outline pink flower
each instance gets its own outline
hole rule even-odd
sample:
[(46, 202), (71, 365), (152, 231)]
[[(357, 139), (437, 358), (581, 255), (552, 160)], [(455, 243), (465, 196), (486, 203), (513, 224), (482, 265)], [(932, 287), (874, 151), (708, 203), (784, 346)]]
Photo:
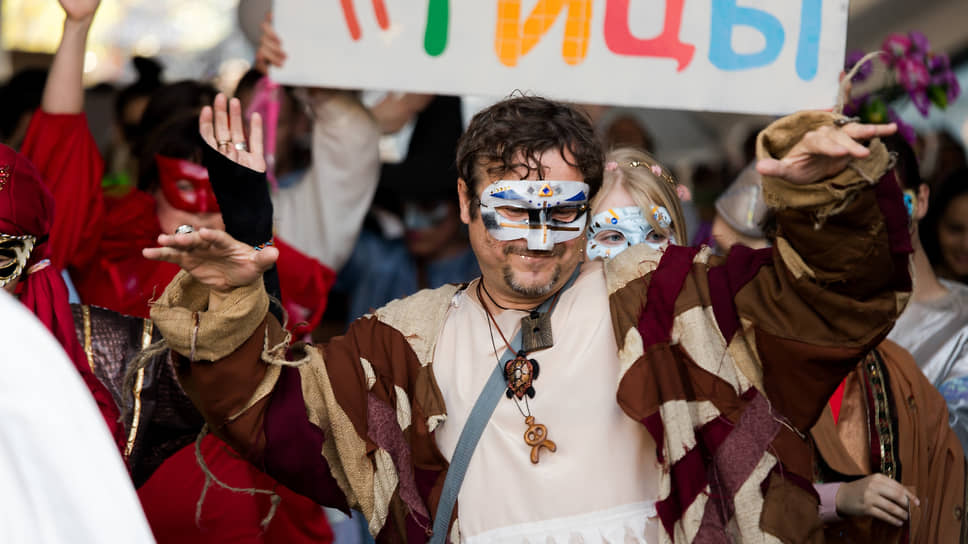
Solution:
[(909, 37), (903, 34), (896, 33), (888, 36), (882, 44), (882, 49), (887, 55), (887, 65), (892, 66), (896, 63), (898, 59), (903, 58), (911, 48), (911, 41)]
[(947, 54), (940, 54), (932, 53), (928, 55), (928, 68), (931, 73), (936, 73), (940, 71), (946, 71), (950, 70), (950, 60)]
[(919, 31), (911, 31), (908, 35), (911, 41), (912, 51), (917, 53), (924, 54), (930, 50), (930, 44), (926, 36)]
[(960, 94), (960, 84), (957, 78), (952, 73), (947, 83), (947, 97), (949, 104), (955, 100)]
[(659, 177), (663, 176), (662, 175), (662, 167), (656, 164), (650, 167), (651, 172), (656, 176)]
[(921, 88), (910, 93), (911, 98), (913, 103), (922, 116), (927, 117), (930, 109), (931, 101), (927, 92)]
[(912, 93), (916, 91), (925, 89), (930, 82), (930, 75), (927, 69), (923, 63), (909, 57), (902, 58), (897, 61), (897, 74), (899, 83), (907, 90)]
[(608, 161), (605, 166), (605, 170), (611, 172), (611, 171), (615, 171), (618, 167), (618, 163), (615, 161)]
[[(865, 56), (865, 52), (858, 50), (847, 52), (845, 59), (845, 71), (848, 72), (853, 69), (856, 64)], [(873, 65), (871, 62), (867, 62), (859, 68), (859, 69), (853, 80), (854, 81), (859, 83), (867, 79), (873, 71)]]
[(687, 186), (680, 184), (676, 186), (676, 191), (679, 198), (681, 202), (689, 202), (692, 200), (692, 196), (691, 192)]

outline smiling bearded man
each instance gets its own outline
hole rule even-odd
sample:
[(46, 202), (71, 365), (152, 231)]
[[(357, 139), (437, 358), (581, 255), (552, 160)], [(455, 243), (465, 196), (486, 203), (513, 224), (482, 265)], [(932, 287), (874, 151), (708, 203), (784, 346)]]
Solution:
[(162, 247), (144, 250), (147, 257), (179, 263), (184, 270), (154, 306), (151, 315), (171, 346), (182, 384), (204, 414), (211, 429), (279, 481), (325, 505), (362, 510), (379, 542), (438, 542), (605, 541), (650, 542), (692, 541), (822, 542), (807, 433), (840, 381), (888, 331), (910, 290), (906, 220), (900, 191), (895, 183), (876, 183), (888, 169), (889, 156), (877, 137), (893, 132), (896, 127), (857, 125), (830, 113), (808, 112), (778, 120), (759, 137), (759, 152), (766, 199), (776, 209), (779, 232), (776, 250), (736, 249), (725, 260), (710, 256), (709, 249), (634, 247), (608, 262), (582, 262), (588, 201), (602, 185), (603, 154), (588, 120), (570, 107), (538, 97), (515, 97), (495, 104), (474, 117), (458, 148), (460, 206), (483, 277), (464, 286), (448, 286), (395, 301), (356, 321), (328, 346), (294, 348), (284, 357), (285, 339), (258, 278), (277, 258), (274, 247), (257, 251), (216, 230), (158, 238)]

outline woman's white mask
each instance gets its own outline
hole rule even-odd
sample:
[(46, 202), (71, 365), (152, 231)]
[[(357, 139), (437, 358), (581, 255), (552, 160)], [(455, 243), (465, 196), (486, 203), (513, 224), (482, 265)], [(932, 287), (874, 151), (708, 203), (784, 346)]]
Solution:
[(479, 203), (483, 222), (491, 236), (500, 241), (526, 239), (530, 250), (551, 250), (555, 244), (579, 237), (586, 228), (589, 186), (585, 182), (575, 181), (527, 180), (502, 180), (493, 183), (484, 189)]
[[(609, 209), (594, 216), (589, 225), (586, 253), (589, 259), (601, 259), (612, 258), (633, 245), (644, 243), (654, 249), (659, 250), (671, 243), (676, 243), (675, 237), (665, 235), (654, 230), (638, 206)], [(666, 208), (654, 205), (651, 211), (656, 222), (664, 229), (671, 227), (671, 218)]]

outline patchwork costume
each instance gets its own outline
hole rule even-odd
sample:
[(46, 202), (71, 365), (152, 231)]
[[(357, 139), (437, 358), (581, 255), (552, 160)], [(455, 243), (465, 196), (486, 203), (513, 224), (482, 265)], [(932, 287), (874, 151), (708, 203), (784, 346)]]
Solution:
[[(777, 210), (777, 247), (758, 251), (738, 247), (726, 259), (712, 257), (708, 249), (631, 247), (603, 265), (586, 264), (572, 287), (563, 292), (551, 314), (554, 346), (533, 353), (542, 362), (536, 395), (526, 407), (544, 425), (558, 449), (540, 451), (540, 463), (533, 465), (521, 401), (501, 399), (472, 456), (448, 533), (450, 541), (519, 541), (536, 535), (552, 543), (591, 538), (643, 542), (823, 542), (809, 432), (838, 384), (887, 333), (909, 295), (907, 219), (897, 184), (877, 182), (888, 168), (888, 151), (875, 140), (870, 155), (831, 179), (799, 187), (771, 177), (763, 180), (767, 202)], [(224, 294), (213, 293), (181, 271), (152, 310), (152, 318), (168, 342), (181, 383), (216, 434), (290, 488), (324, 505), (361, 509), (379, 542), (427, 541), (454, 447), (476, 397), (504, 349), (489, 325), (475, 287), (448, 286), (395, 301), (356, 322), (324, 348), (296, 346), (286, 358), (282, 328), (267, 312), (269, 302), (260, 281)], [(834, 114), (810, 112), (781, 119), (760, 135), (759, 154), (782, 157), (806, 131), (834, 123)], [(522, 312), (506, 311), (495, 317), (497, 326), (511, 335)], [(210, 297), (220, 297), (218, 309), (209, 311)], [(542, 227), (557, 227), (540, 215)]]

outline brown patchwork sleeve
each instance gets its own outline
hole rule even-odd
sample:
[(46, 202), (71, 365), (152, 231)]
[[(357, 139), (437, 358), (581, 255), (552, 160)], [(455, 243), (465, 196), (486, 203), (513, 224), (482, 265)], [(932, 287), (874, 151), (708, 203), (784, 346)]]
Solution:
[(224, 296), (217, 310), (209, 310), (209, 290), (182, 270), (151, 309), (152, 319), (172, 350), (173, 361), (183, 388), (207, 421), (212, 431), (225, 439), (251, 461), (259, 463), (264, 445), (261, 429), (267, 396), (279, 374), (278, 369), (270, 372), (262, 360), (263, 348), (267, 341), (272, 345), (284, 340), (284, 334), (275, 319), (267, 315), (268, 299), (261, 281), (236, 289)]
[(428, 422), (442, 411), (442, 403), (415, 402), (427, 388), (436, 388), (427, 366), (421, 364), (402, 333), (372, 317), (355, 321), (344, 336), (335, 338), (323, 351), (312, 346), (288, 347), (286, 332), (267, 311), (268, 300), (261, 282), (234, 290), (223, 298), (216, 311), (208, 311), (208, 292), (184, 273), (175, 279), (151, 312), (171, 347), (182, 386), (204, 416), (213, 432), (281, 483), (323, 505), (345, 509), (352, 507), (361, 510), (369, 521), (371, 534), (423, 534), (430, 523), (426, 499), (438, 486), (447, 463), (435, 448)]
[[(835, 177), (808, 185), (794, 185), (775, 178), (764, 177), (764, 195), (777, 214), (776, 244), (765, 262), (754, 273), (747, 268), (748, 281), (725, 281), (731, 288), (738, 326), (754, 346), (762, 364), (764, 388), (772, 404), (803, 432), (810, 428), (839, 382), (887, 333), (906, 302), (910, 292), (908, 219), (899, 187), (889, 167), (889, 157), (881, 141), (870, 142), (871, 155), (864, 160), (856, 161)], [(807, 131), (834, 122), (835, 115), (823, 112), (807, 112), (781, 119), (766, 129), (758, 140), (759, 155), (782, 158)], [(723, 276), (731, 279), (739, 276), (737, 263), (750, 259), (741, 251), (729, 256)], [(723, 330), (728, 340), (735, 331)]]

